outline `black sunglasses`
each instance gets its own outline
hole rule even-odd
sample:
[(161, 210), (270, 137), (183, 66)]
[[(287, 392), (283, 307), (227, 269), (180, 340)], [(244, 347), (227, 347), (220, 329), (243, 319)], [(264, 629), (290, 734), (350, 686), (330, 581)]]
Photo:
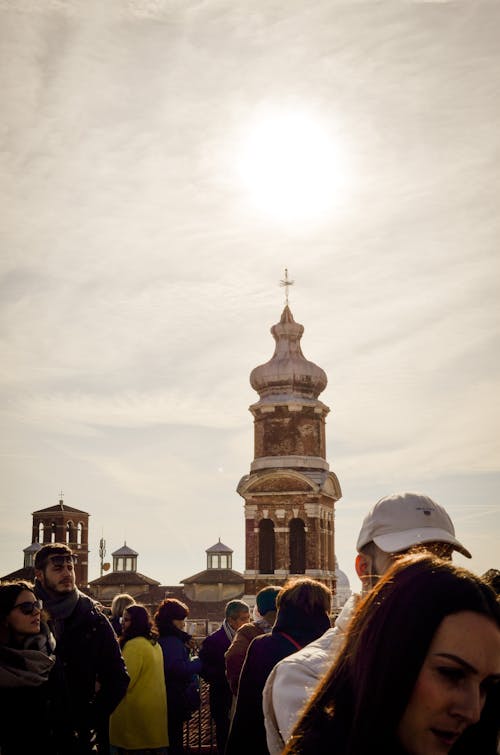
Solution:
[(13, 608), (19, 608), (22, 614), (27, 615), (32, 615), (35, 610), (41, 611), (43, 607), (43, 604), (41, 600), (36, 600), (32, 602), (30, 601), (20, 602), (22, 603), (15, 604)]

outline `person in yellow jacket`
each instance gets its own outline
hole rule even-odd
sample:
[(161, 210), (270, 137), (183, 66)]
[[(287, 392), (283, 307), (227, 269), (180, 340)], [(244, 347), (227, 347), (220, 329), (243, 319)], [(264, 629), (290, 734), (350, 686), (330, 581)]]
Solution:
[(119, 641), (130, 678), (130, 682), (125, 696), (110, 717), (110, 743), (120, 755), (132, 752), (137, 755), (143, 752), (162, 754), (166, 752), (169, 744), (167, 726), (167, 704), (162, 651), (157, 641), (148, 610), (143, 605), (131, 605), (124, 611), (122, 623), (122, 634)]

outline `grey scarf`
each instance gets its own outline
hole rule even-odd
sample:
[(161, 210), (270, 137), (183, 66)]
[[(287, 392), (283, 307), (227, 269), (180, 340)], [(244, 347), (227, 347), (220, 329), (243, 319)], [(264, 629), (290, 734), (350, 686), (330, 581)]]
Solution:
[(48, 680), (49, 673), (55, 662), (54, 652), (55, 648), (55, 640), (47, 625), (42, 621), (40, 633), (26, 638), (22, 648), (15, 648), (5, 645), (0, 645), (0, 688), (34, 687), (39, 686)]
[(70, 593), (55, 597), (47, 592), (38, 580), (35, 578), (35, 595), (42, 600), (44, 607), (49, 614), (51, 626), (58, 641), (60, 640), (64, 627), (64, 621), (70, 617), (74, 610), (82, 594), (76, 588)]
[(236, 633), (236, 630), (235, 630), (231, 627), (227, 621), (227, 619), (224, 619), (222, 626), (230, 642), (232, 642), (233, 639)]

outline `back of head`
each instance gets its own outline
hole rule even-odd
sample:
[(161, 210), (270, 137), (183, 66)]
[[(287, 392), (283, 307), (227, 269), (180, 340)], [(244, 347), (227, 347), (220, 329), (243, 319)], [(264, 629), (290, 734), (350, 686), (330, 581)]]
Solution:
[(135, 602), (134, 598), (131, 595), (124, 593), (118, 594), (113, 598), (111, 606), (111, 615), (118, 618), (122, 616), (125, 609), (129, 606), (134, 604)]
[(226, 604), (225, 609), (225, 619), (236, 618), (242, 613), (249, 613), (249, 607), (247, 603), (241, 600), (231, 600)]
[(136, 637), (144, 637), (150, 639), (156, 636), (156, 632), (152, 629), (152, 622), (150, 614), (147, 608), (140, 604), (134, 604), (127, 607), (124, 611), (130, 618), (130, 624), (124, 628), (123, 632), (119, 639), (120, 644), (123, 646), (127, 641)]
[(399, 553), (427, 543), (442, 543), (447, 544), (470, 559), (471, 554), (456, 537), (453, 523), (444, 508), (424, 494), (406, 492), (383, 497), (375, 504), (364, 519), (357, 542), (358, 553), (370, 542), (374, 542), (376, 546), (386, 553)]
[(182, 621), (189, 615), (189, 607), (182, 602), (174, 598), (167, 598), (161, 602), (154, 616), (154, 622), (160, 634), (161, 635), (169, 633), (173, 626), (173, 621), (178, 620)]
[(62, 543), (52, 543), (44, 545), (36, 554), (34, 564), (35, 570), (43, 571), (50, 556), (55, 555), (73, 556), (74, 559), (75, 557), (70, 547)]
[(319, 581), (308, 578), (297, 578), (287, 582), (281, 589), (276, 600), (276, 604), (279, 611), (297, 612), (305, 616), (313, 617), (323, 613), (330, 614), (332, 594), (329, 588)]
[(281, 588), (279, 586), (271, 585), (263, 588), (256, 594), (256, 603), (257, 609), (260, 615), (263, 616), (268, 613), (276, 611), (276, 601)]
[(0, 582), (0, 621), (5, 619), (15, 606), (18, 596), (24, 591), (28, 591), (33, 592), (34, 589), (33, 584), (23, 580), (13, 580), (13, 581)]

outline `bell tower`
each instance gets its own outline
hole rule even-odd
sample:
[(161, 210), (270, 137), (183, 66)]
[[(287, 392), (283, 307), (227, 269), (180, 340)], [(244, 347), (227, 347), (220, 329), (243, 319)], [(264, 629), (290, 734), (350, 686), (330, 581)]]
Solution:
[(266, 584), (284, 583), (289, 576), (302, 575), (321, 580), (334, 591), (335, 587), (334, 515), (335, 502), (341, 498), (341, 488), (336, 475), (330, 471), (326, 458), (325, 421), (329, 408), (317, 398), (327, 385), (327, 376), (321, 368), (304, 357), (299, 343), (305, 328), (294, 320), (287, 300), (280, 321), (270, 329), (276, 343), (274, 354), (268, 362), (255, 368), (250, 375), (250, 383), (261, 398), (249, 408), (254, 419), (254, 457), (249, 473), (240, 480), (236, 491), (245, 499), (245, 594), (253, 595)]
[[(36, 544), (43, 545), (56, 542), (67, 544), (77, 556), (77, 562), (75, 566), (75, 579), (78, 587), (86, 587), (88, 583), (88, 566), (89, 544), (88, 540), (89, 522), (89, 514), (81, 510), (68, 506), (64, 503), (62, 491), (58, 504), (50, 507), (33, 512), (32, 535), (32, 547)], [(34, 547), (35, 553), (38, 548)]]

